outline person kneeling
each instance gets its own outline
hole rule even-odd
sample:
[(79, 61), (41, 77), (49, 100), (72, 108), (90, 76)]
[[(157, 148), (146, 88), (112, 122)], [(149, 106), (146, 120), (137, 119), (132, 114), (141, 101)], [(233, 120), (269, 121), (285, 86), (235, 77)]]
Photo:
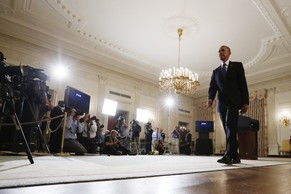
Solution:
[(129, 149), (128, 151), (124, 146), (122, 146), (117, 138), (118, 132), (115, 130), (111, 130), (110, 134), (105, 137), (104, 142), (105, 146), (103, 150), (103, 154), (114, 155), (129, 155), (130, 153)]

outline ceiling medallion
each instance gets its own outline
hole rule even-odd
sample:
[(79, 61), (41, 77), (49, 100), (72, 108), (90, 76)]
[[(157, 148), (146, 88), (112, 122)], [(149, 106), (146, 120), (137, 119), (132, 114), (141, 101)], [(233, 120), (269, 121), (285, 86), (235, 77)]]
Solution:
[(163, 25), (165, 34), (169, 37), (175, 39), (177, 38), (177, 31), (175, 31), (179, 28), (183, 29), (183, 37), (186, 38), (193, 38), (196, 34), (199, 28), (198, 29), (198, 24), (196, 20), (189, 17), (183, 16), (174, 16), (165, 20), (165, 21)]

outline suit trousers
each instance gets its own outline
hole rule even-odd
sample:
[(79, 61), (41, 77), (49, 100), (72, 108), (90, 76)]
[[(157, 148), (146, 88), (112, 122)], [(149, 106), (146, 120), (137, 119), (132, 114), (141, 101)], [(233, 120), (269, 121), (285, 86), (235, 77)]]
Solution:
[(238, 114), (239, 109), (236, 107), (224, 105), (220, 107), (220, 118), (223, 125), (226, 137), (226, 150), (224, 156), (228, 156), (232, 158), (239, 158), (238, 149), (238, 141), (237, 137), (238, 125), (238, 120), (239, 112)]

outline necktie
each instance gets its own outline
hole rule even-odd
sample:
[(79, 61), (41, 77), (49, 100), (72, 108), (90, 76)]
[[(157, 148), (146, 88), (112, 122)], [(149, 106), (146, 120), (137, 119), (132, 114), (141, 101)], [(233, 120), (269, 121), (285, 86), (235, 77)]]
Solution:
[(222, 73), (224, 79), (225, 79), (227, 70), (226, 67), (227, 69), (227, 65), (225, 64), (223, 64)]

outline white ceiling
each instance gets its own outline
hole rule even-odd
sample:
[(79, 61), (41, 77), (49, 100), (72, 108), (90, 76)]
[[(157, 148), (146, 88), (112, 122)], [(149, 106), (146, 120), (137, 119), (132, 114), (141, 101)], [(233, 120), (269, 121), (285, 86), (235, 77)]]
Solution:
[(232, 50), (231, 60), (244, 62), (248, 83), (252, 84), (283, 76), (291, 75), (291, 0), (285, 0), (147, 0), (26, 0), (22, 1), (16, 0), (0, 0), (0, 33), (5, 34), (51, 49), (86, 60), (102, 67), (115, 70), (142, 78), (153, 83), (157, 83), (159, 74), (162, 69), (177, 66), (178, 62), (178, 38), (177, 31), (178, 27), (184, 28), (181, 44), (181, 65), (199, 74), (201, 85), (198, 90), (198, 95), (207, 91), (212, 70), (219, 65), (218, 48), (223, 44), (230, 46)]

